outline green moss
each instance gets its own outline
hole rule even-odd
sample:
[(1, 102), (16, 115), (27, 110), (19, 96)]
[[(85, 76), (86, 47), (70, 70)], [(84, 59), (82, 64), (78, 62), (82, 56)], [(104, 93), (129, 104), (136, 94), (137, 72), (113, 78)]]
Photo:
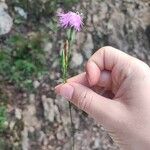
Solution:
[(6, 107), (4, 106), (0, 106), (0, 132), (3, 132), (6, 128), (5, 127), (5, 123), (7, 119), (7, 117), (6, 113), (7, 115), (6, 111)]
[(45, 54), (42, 47), (44, 36), (38, 33), (33, 36), (29, 38), (18, 34), (12, 36), (6, 41), (7, 49), (4, 49), (0, 50), (0, 74), (2, 77), (2, 81), (8, 81), (15, 84), (17, 87), (31, 90), (32, 86), (32, 79), (36, 79), (37, 78), (39, 73), (41, 74), (45, 72), (46, 72), (46, 65)]

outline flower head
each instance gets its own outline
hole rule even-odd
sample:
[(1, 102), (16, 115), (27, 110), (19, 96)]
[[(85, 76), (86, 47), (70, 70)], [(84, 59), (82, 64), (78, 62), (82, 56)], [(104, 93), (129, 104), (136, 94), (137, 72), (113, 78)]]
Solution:
[(78, 13), (72, 12), (71, 11), (67, 13), (60, 13), (58, 14), (59, 18), (59, 22), (62, 27), (65, 28), (69, 27), (73, 27), (75, 30), (80, 31), (82, 26), (83, 26), (83, 20), (82, 16)]

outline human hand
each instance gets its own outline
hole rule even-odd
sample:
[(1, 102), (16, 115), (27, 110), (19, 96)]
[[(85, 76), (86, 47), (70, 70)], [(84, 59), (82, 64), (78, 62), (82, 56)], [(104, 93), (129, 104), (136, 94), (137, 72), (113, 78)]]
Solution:
[[(95, 53), (88, 61), (86, 67), (86, 72), (69, 79), (67, 83), (59, 85), (55, 89), (57, 93), (63, 96), (69, 100), (78, 107), (87, 113), (101, 124), (106, 128), (113, 140), (119, 144), (121, 149), (128, 150), (146, 150), (150, 149), (150, 68), (143, 62), (120, 51), (114, 48), (106, 46), (102, 48)], [(98, 93), (101, 92), (102, 87), (114, 94), (106, 97)]]

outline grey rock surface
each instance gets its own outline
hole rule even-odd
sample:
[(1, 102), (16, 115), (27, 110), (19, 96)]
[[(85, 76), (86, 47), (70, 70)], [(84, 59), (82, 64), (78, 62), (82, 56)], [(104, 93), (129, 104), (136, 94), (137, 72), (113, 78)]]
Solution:
[(29, 129), (25, 128), (24, 129), (22, 132), (22, 150), (29, 150), (29, 141), (28, 134), (28, 130)]
[(72, 68), (81, 66), (83, 62), (83, 56), (79, 53), (72, 53), (72, 57), (71, 64)]
[(7, 34), (9, 32), (10, 32), (11, 29), (13, 24), (13, 20), (7, 12), (6, 13), (7, 5), (5, 3), (1, 2), (0, 3), (0, 35)]
[(15, 11), (22, 17), (25, 19), (27, 19), (27, 14), (23, 9), (19, 7), (15, 7)]
[(51, 122), (55, 121), (54, 120), (55, 114), (55, 106), (53, 102), (53, 99), (49, 98), (48, 98), (44, 95), (42, 96), (42, 100), (44, 111), (44, 113), (45, 119)]

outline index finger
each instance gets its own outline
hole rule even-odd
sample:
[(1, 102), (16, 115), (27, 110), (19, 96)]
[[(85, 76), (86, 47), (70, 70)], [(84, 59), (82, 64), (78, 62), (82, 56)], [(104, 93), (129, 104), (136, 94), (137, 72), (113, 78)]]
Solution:
[(111, 71), (111, 75), (113, 79), (114, 76), (112, 75), (115, 74), (115, 78), (118, 79), (122, 78), (121, 74), (122, 75), (125, 75), (127, 70), (126, 69), (127, 64), (130, 57), (130, 56), (123, 52), (112, 47), (108, 46), (107, 46), (100, 49), (95, 53), (92, 56), (87, 63), (86, 70), (87, 70), (88, 80), (91, 86), (96, 85), (99, 81), (101, 74), (102, 71), (104, 70)]

